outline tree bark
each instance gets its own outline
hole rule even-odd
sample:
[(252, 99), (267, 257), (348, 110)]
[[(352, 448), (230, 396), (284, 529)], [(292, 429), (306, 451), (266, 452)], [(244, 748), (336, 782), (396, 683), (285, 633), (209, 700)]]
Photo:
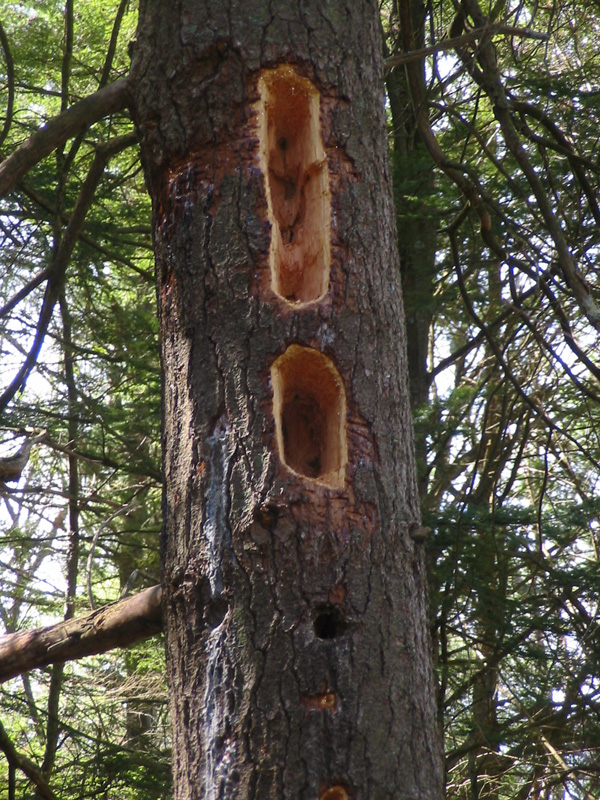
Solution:
[(152, 198), (164, 388), (164, 469), (163, 600), (171, 706), (176, 798), (318, 798), (325, 800), (442, 797), (443, 774), (427, 626), (427, 602), (414, 461), (398, 263), (385, 130), (381, 47), (376, 2), (235, 3), (229, 0), (174, 4), (167, 16), (159, 0), (142, 1), (130, 79), (147, 180)]

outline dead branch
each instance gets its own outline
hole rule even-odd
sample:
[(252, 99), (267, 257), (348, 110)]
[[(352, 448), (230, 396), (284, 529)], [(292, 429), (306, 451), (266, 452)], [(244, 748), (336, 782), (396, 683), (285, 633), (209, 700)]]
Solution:
[(162, 632), (162, 620), (161, 607), (162, 589), (158, 584), (130, 597), (103, 607), (82, 617), (65, 621), (55, 625), (6, 635), (0, 638), (0, 683), (35, 668), (105, 652), (118, 647), (128, 647)]
[(126, 107), (129, 99), (128, 79), (123, 78), (84, 98), (67, 110), (48, 122), (45, 126), (34, 133), (0, 164), (0, 197), (8, 194), (14, 187), (18, 180), (36, 164), (65, 142), (99, 120)]
[(46, 432), (45, 430), (34, 437), (27, 438), (17, 453), (5, 458), (0, 458), (0, 482), (14, 481), (18, 481), (29, 460), (31, 448), (37, 442), (44, 438)]

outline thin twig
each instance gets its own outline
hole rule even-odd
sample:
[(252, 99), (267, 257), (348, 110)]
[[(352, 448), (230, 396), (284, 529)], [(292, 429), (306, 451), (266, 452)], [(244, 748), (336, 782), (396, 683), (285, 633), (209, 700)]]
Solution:
[(9, 764), (23, 772), (26, 776), (36, 788), (39, 796), (45, 800), (58, 800), (57, 796), (51, 789), (38, 768), (26, 757), (18, 753), (1, 723), (0, 724), (0, 748), (4, 753)]
[(427, 57), (441, 51), (453, 49), (485, 37), (490, 37), (497, 34), (544, 41), (549, 39), (548, 34), (538, 32), (525, 28), (517, 28), (501, 24), (496, 24), (474, 29), (462, 35), (442, 40), (433, 45), (392, 56), (385, 60), (384, 65), (386, 72), (394, 67)]

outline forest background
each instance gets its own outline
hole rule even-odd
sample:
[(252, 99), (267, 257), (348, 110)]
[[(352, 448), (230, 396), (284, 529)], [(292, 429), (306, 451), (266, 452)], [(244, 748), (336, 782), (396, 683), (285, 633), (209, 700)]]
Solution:
[[(600, 369), (597, 362), (599, 224), (600, 4), (593, 2), (415, 2), (381, 3), (390, 143), (393, 165), (423, 514), (430, 531), (427, 544), (439, 715), (445, 736), (449, 798), (535, 800), (596, 798), (600, 781), (599, 575)], [(0, 632), (23, 630), (83, 613), (157, 583), (160, 521), (160, 378), (149, 206), (131, 119), (122, 111), (88, 128), (26, 174), (0, 208), (0, 456), (13, 454), (26, 437), (37, 439), (18, 481), (0, 482)], [(0, 800), (29, 796), (31, 774), (38, 775), (37, 797), (84, 798), (164, 798), (170, 794), (169, 738), (162, 643), (158, 636), (134, 647), (21, 675), (0, 688)], [(60, 111), (128, 73), (127, 45), (135, 35), (137, 4), (85, 0), (4, 5), (0, 23), (0, 150), (3, 157)], [(48, 276), (56, 278), (56, 303), (43, 299)], [(84, 204), (82, 224), (71, 224)]]

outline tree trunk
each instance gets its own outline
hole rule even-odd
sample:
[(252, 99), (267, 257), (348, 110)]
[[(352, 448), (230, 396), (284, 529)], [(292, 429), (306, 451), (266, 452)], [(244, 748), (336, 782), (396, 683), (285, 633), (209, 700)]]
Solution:
[(131, 77), (144, 166), (152, 199), (164, 381), (164, 475), (163, 598), (171, 704), (176, 798), (320, 798), (326, 800), (441, 797), (443, 779), (427, 627), (427, 605), (407, 382), (398, 264), (385, 133), (381, 49), (376, 2), (238, 3), (208, 0), (166, 9), (158, 0), (142, 2)]
[[(403, 67), (396, 67), (387, 74), (386, 83), (392, 126), (393, 160), (396, 186), (396, 207), (401, 273), (407, 336), (407, 361), (412, 410), (420, 413), (428, 402), (431, 379), (428, 369), (430, 333), (434, 304), (437, 223), (430, 199), (435, 191), (433, 162), (423, 143), (414, 109), (407, 72)], [(428, 475), (427, 462), (427, 436), (430, 429), (423, 415), (416, 431), (416, 451), (419, 495), (422, 506), (427, 502)], [(416, 46), (421, 49), (425, 44), (424, 30), (426, 19), (426, 10), (422, 0), (407, 0), (406, 5)], [(420, 69), (413, 69), (413, 80), (418, 80), (422, 97), (426, 91), (424, 61)], [(400, 33), (396, 42), (390, 41), (395, 56), (402, 47)]]

